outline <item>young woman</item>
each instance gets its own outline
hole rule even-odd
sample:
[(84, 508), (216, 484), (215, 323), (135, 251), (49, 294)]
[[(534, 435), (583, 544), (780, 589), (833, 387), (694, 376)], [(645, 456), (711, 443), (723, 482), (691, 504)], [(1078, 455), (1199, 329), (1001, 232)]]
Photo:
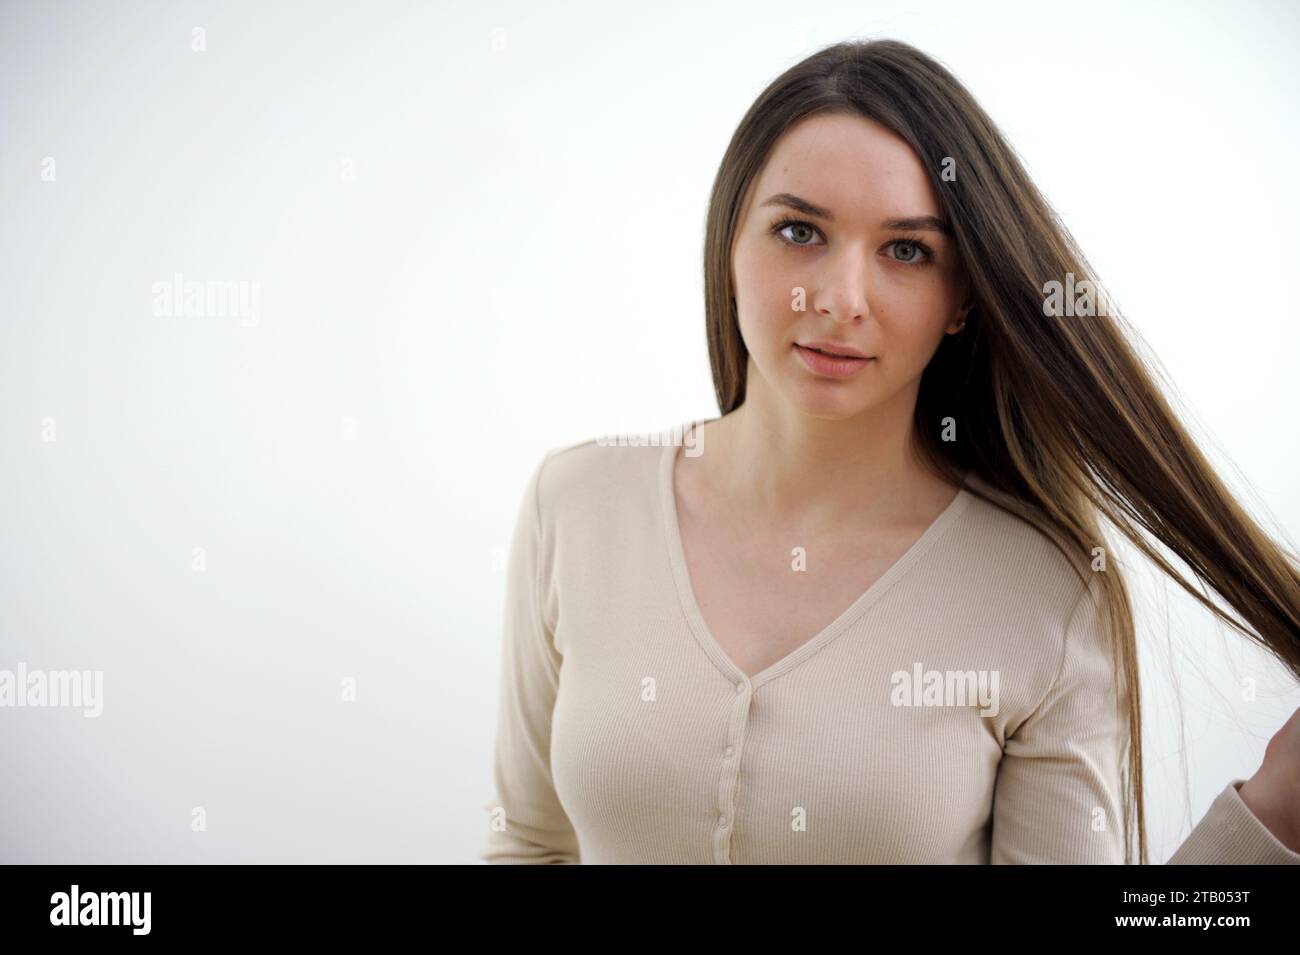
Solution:
[[(1213, 612), (1300, 675), (1300, 572), (1230, 495), (1168, 406), (1088, 265), (989, 118), (956, 79), (929, 57), (899, 41), (839, 43), (790, 68), (757, 99), (734, 134), (716, 177), (707, 220), (705, 274), (708, 344), (720, 415), (667, 440), (589, 441), (549, 452), (531, 477), (512, 540), (490, 836), (481, 858), (491, 862), (844, 863), (1115, 863), (1148, 860), (1143, 806), (1140, 696), (1132, 611), (1103, 517)], [(1231, 780), (1170, 862), (1300, 862), (1300, 713), (1277, 733), (1254, 777)], [(1240, 625), (1189, 585), (1141, 532), (1163, 543), (1242, 618)]]

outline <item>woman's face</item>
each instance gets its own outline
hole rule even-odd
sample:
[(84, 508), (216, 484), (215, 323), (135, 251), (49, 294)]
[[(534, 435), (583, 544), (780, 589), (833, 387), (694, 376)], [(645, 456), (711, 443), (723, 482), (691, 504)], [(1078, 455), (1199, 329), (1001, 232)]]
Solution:
[[(803, 119), (779, 140), (745, 201), (731, 254), (740, 331), (750, 355), (747, 389), (770, 388), (773, 400), (783, 400), (815, 418), (843, 419), (889, 407), (910, 418), (924, 370), (946, 333), (956, 333), (969, 307), (954, 242), (934, 223), (893, 221), (943, 216), (925, 169), (908, 144), (885, 127), (861, 116), (823, 115)], [(817, 341), (858, 351), (869, 360), (828, 361), (799, 347)]]

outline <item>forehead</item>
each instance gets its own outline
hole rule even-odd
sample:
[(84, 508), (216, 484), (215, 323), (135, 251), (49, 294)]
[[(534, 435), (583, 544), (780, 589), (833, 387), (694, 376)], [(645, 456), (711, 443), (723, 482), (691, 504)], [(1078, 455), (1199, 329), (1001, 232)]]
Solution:
[(884, 125), (859, 115), (832, 114), (808, 117), (790, 128), (778, 141), (759, 176), (750, 203), (762, 201), (774, 193), (789, 192), (828, 208), (840, 223), (860, 222), (866, 217), (872, 220), (898, 215), (939, 215), (941, 211), (925, 168), (908, 143)]

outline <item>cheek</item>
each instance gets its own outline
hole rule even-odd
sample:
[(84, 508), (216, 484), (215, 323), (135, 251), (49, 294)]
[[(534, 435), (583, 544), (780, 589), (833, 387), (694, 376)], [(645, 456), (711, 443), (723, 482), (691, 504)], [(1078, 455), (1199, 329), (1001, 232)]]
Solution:
[(882, 283), (871, 302), (872, 314), (879, 326), (886, 345), (901, 354), (922, 354), (926, 359), (940, 341), (951, 318), (951, 301), (939, 278), (926, 276), (912, 282)]
[(762, 341), (787, 335), (789, 323), (798, 316), (793, 308), (795, 287), (802, 284), (798, 270), (780, 250), (770, 248), (759, 238), (749, 238), (737, 245), (733, 263), (739, 323), (748, 348), (763, 348)]

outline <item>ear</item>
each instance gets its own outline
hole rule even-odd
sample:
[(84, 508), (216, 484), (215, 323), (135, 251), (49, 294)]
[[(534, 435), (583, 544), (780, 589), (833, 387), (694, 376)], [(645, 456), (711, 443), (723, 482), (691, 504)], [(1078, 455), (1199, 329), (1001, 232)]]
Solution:
[(946, 330), (946, 334), (957, 334), (961, 332), (966, 324), (967, 318), (974, 305), (974, 297), (968, 296), (964, 303), (959, 309), (952, 323), (949, 324)]

